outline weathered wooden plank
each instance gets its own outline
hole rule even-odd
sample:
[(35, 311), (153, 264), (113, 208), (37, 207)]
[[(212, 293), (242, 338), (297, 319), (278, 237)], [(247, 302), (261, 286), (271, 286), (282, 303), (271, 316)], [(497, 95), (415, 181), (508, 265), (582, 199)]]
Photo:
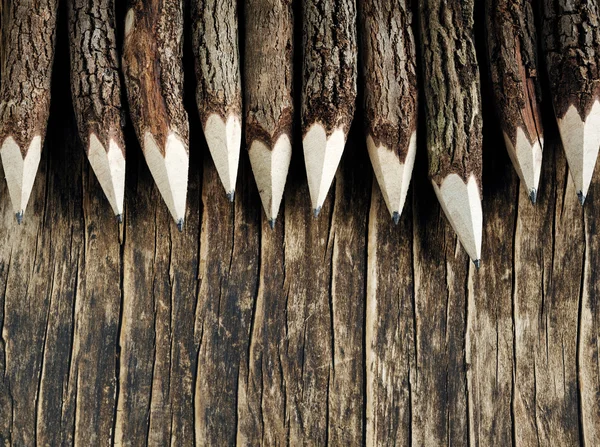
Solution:
[(413, 187), (418, 193), (413, 196), (413, 244), (416, 354), (415, 371), (411, 374), (412, 414), (412, 442), (418, 445), (466, 445), (468, 440), (467, 417), (467, 386), (465, 352), (465, 342), (467, 299), (467, 284), (474, 269), (441, 209), (430, 185), (423, 174), (423, 167), (418, 160), (413, 177)]
[(196, 348), (194, 340), (194, 310), (196, 306), (199, 234), (199, 167), (192, 167), (190, 174), (190, 197), (184, 230), (181, 234), (172, 220), (142, 159), (138, 157), (136, 169), (130, 170), (128, 197), (132, 199), (127, 201), (123, 252), (123, 311), (119, 343), (120, 347), (119, 391), (115, 437), (115, 444), (143, 444), (147, 442), (157, 445), (173, 442), (183, 445), (192, 444), (194, 439), (193, 418), (193, 377), (195, 373)]
[(230, 445), (235, 443), (238, 420), (238, 392), (241, 371), (247, 370), (252, 317), (259, 286), (258, 276), (260, 263), (259, 230), (261, 211), (260, 205), (247, 160), (243, 160), (240, 167), (241, 181), (236, 192), (235, 201), (232, 205), (223, 193), (222, 186), (215, 169), (205, 151), (202, 202), (203, 209), (201, 226), (199, 278), (201, 282), (197, 301), (195, 330), (199, 348), (194, 400), (196, 442), (202, 445)]
[(484, 161), (483, 173), (484, 183), (483, 211), (484, 215), (483, 254), (485, 260), (478, 271), (470, 277), (467, 316), (466, 360), (469, 397), (469, 445), (512, 445), (512, 410), (511, 406), (513, 379), (513, 324), (512, 317), (514, 232), (518, 206), (533, 208), (525, 188), (521, 187), (504, 149), (501, 134), (484, 135), (484, 149), (489, 156)]
[(412, 383), (415, 366), (414, 285), (413, 271), (412, 204), (412, 189), (397, 227), (393, 224), (378, 185), (374, 181), (369, 218), (368, 239), (368, 258), (365, 337), (366, 377), (366, 444), (371, 446), (384, 445), (411, 445), (412, 403)]
[(579, 386), (581, 427), (584, 446), (600, 445), (600, 276), (595, 268), (600, 264), (600, 206), (598, 199), (593, 200), (600, 195), (600, 178), (597, 171), (590, 187), (590, 193), (586, 202), (584, 215), (585, 233), (585, 250), (583, 288), (580, 300), (577, 362)]
[[(290, 422), (287, 413), (286, 376), (283, 369), (285, 362), (283, 349), (286, 335), (286, 307), (288, 296), (284, 285), (286, 270), (284, 254), (284, 229), (282, 221), (271, 230), (267, 221), (264, 217), (261, 226), (259, 284), (253, 316), (248, 353), (247, 367), (241, 371), (238, 393), (238, 416), (239, 422), (236, 437), (236, 443), (243, 445), (262, 442), (268, 445), (274, 445), (287, 437)], [(281, 210), (283, 215), (285, 204)]]
[[(365, 147), (349, 144), (347, 158), (341, 164), (332, 198), (324, 215), (315, 219), (310, 212), (307, 189), (300, 175), (302, 171), (294, 168), (285, 202), (285, 234), (276, 228), (272, 233), (263, 218), (260, 281), (250, 346), (250, 367), (242, 376), (239, 398), (239, 424), (237, 440), (242, 444), (259, 440), (269, 444), (276, 444), (288, 436), (291, 443), (305, 439), (326, 440), (334, 444), (351, 443), (362, 438), (364, 405), (363, 372), (363, 329), (367, 208), (366, 183), (371, 177), (363, 175), (368, 166)], [(320, 380), (318, 388), (304, 389), (305, 380)], [(289, 279), (300, 276), (307, 279), (290, 284)], [(292, 260), (286, 255), (287, 250), (294, 250)], [(295, 248), (289, 247), (293, 233)], [(292, 207), (292, 200), (302, 200)]]
[(524, 445), (550, 444), (573, 445), (579, 441), (578, 405), (576, 363), (577, 322), (583, 259), (583, 244), (582, 211), (576, 199), (574, 186), (568, 175), (566, 162), (553, 127), (553, 137), (547, 139), (539, 199), (535, 208), (520, 206), (516, 222), (514, 263), (515, 279), (513, 302), (515, 370), (513, 408), (516, 440)]
[[(365, 405), (364, 378), (365, 361), (364, 352), (364, 325), (366, 296), (367, 244), (369, 205), (370, 201), (369, 192), (372, 182), (371, 170), (366, 147), (359, 136), (360, 122), (350, 132), (351, 141), (346, 145), (345, 155), (339, 167), (335, 182), (334, 206), (329, 230), (328, 243), (332, 249), (332, 259), (329, 323), (331, 327), (332, 341), (332, 368), (328, 391), (328, 417), (327, 440), (333, 445), (352, 445), (363, 438)], [(311, 340), (315, 345), (319, 340)]]

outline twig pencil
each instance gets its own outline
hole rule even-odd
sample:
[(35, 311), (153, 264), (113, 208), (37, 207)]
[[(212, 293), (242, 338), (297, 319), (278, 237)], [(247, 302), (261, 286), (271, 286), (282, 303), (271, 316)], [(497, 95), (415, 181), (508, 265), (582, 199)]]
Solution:
[(526, 188), (532, 203), (536, 202), (538, 185), (541, 171), (543, 143), (543, 130), (539, 102), (541, 90), (537, 75), (538, 71), (536, 48), (536, 33), (531, 0), (486, 0), (486, 15), (488, 59), (496, 107), (507, 149), (515, 169)]
[(233, 0), (192, 0), (192, 45), (194, 53), (197, 84), (196, 98), (200, 117), (207, 143), (221, 181), (230, 200), (233, 201), (237, 175), (241, 142), (241, 125), (242, 101), (238, 37), (237, 1)]
[(542, 37), (555, 115), (570, 171), (580, 203), (584, 204), (592, 177), (600, 144), (600, 9), (597, 1), (577, 0), (543, 0), (543, 18)]
[(246, 140), (250, 160), (264, 210), (271, 227), (274, 226), (282, 198), (291, 157), (291, 152), (293, 109), (292, 91), (293, 77), (293, 17), (291, 0), (246, 0), (245, 8), (246, 26), (245, 67), (245, 80)]
[(40, 160), (49, 115), (51, 75), (54, 57), (58, 0), (39, 0), (33, 8), (31, 2), (24, 0), (3, 0), (2, 17), (2, 84), (0, 90), (0, 152), (12, 205), (18, 222), (21, 223), (33, 186)]
[(427, 141), (429, 160), (429, 174), (440, 204), (463, 246), (477, 267), (479, 267), (481, 256), (482, 224), (481, 186), (482, 170), (482, 124), (479, 74), (475, 51), (473, 30), (474, 22), (473, 12), (475, 0), (421, 0), (419, 4), (423, 68), (427, 129)]
[(161, 194), (180, 230), (183, 226), (185, 216), (189, 159), (188, 147), (189, 129), (187, 114), (183, 106), (183, 78), (182, 55), (183, 23), (183, 0), (129, 0), (125, 26), (123, 65), (127, 93), (131, 117), (147, 163)]
[(390, 2), (386, 0), (362, 0), (360, 11), (362, 30), (365, 117), (368, 151), (380, 189), (393, 220), (397, 223), (403, 208), (411, 178), (416, 151), (417, 110), (418, 92), (416, 70), (416, 52), (412, 26), (412, 13), (409, 1), (401, 0)]
[(69, 18), (71, 74), (71, 84), (74, 108), (79, 130), (90, 163), (105, 194), (116, 216), (120, 221), (123, 210), (125, 179), (125, 148), (122, 131), (121, 86), (119, 75), (119, 62), (116, 45), (114, 0), (69, 0)]
[(310, 195), (314, 214), (318, 215), (334, 177), (342, 155), (350, 125), (354, 115), (356, 94), (357, 60), (356, 31), (356, 9), (355, 0), (307, 0), (302, 2), (303, 22), (302, 123), (303, 147)]

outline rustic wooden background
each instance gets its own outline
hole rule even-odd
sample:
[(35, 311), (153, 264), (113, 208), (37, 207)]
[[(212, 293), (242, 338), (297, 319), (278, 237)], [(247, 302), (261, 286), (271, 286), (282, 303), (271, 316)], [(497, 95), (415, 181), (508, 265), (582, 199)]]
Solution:
[(489, 101), (485, 76), (484, 209), (483, 268), (475, 271), (442, 213), (426, 176), (426, 150), (421, 143), (408, 202), (398, 226), (393, 225), (371, 172), (360, 122), (356, 120), (338, 175), (319, 219), (312, 218), (300, 144), (296, 145), (282, 211), (275, 231), (268, 229), (245, 154), (242, 163), (235, 204), (228, 204), (202, 137), (192, 98), (187, 98), (192, 131), (190, 184), (185, 232), (179, 234), (156, 189), (128, 123), (126, 210), (124, 224), (118, 226), (87, 162), (75, 128), (70, 101), (65, 32), (60, 31), (54, 80), (52, 114), (41, 166), (23, 226), (16, 225), (4, 180), (0, 186), (0, 444), (158, 445), (308, 444), (493, 445), (600, 445), (600, 277), (595, 270), (600, 262), (600, 177), (597, 173), (584, 209), (578, 203), (547, 100), (545, 104), (546, 144), (538, 205), (532, 207), (508, 159)]

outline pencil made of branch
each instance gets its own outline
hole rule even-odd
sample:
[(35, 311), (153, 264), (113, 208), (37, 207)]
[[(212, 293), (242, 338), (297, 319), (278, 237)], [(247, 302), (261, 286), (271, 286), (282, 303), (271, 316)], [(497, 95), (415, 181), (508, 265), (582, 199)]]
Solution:
[(482, 167), (482, 119), (479, 74), (475, 50), (473, 29), (474, 21), (473, 13), (475, 0), (421, 0), (419, 4), (424, 87), (425, 91), (426, 130), (429, 163), (429, 175), (440, 204), (463, 246), (478, 268), (481, 259), (482, 219), (481, 195)]
[(532, 0), (486, 0), (486, 17), (488, 58), (496, 109), (506, 146), (514, 167), (526, 189), (532, 203), (536, 202), (538, 186), (541, 171), (543, 142), (543, 131), (540, 107), (541, 89), (539, 81), (536, 48), (537, 43)]
[(362, 28), (362, 34), (364, 90), (364, 109), (368, 151), (375, 174), (386, 204), (394, 222), (398, 222), (407, 194), (415, 158), (418, 104), (418, 91), (416, 71), (416, 52), (412, 26), (413, 14), (409, 1), (403, 0), (390, 1), (386, 0), (360, 0), (360, 16)]
[(246, 0), (245, 6), (246, 30), (244, 91), (245, 91), (246, 140), (251, 164), (265, 213), (272, 228), (279, 210), (283, 194), (292, 152), (292, 125), (294, 109), (292, 95), (293, 73), (293, 16), (291, 0)]
[(576, 0), (543, 0), (543, 15), (542, 38), (555, 115), (570, 171), (580, 203), (584, 204), (592, 178), (600, 144), (600, 10), (598, 1)]
[(307, 0), (302, 2), (303, 32), (302, 103), (301, 107), (303, 146), (309, 189), (314, 214), (318, 216), (334, 177), (342, 155), (355, 109), (357, 73), (356, 14), (355, 0)]
[(125, 179), (125, 148), (122, 130), (121, 86), (119, 75), (120, 68), (115, 35), (115, 17), (114, 0), (68, 0), (71, 73), (71, 85), (74, 109), (80, 135), (85, 147), (87, 157), (106, 196), (115, 214), (120, 220), (123, 210)]
[(235, 190), (241, 144), (242, 102), (238, 31), (237, 1), (233, 0), (192, 0), (192, 45), (194, 53), (197, 84), (196, 97), (199, 114), (207, 143), (221, 181), (230, 200), (233, 201)]
[(34, 8), (29, 0), (2, 0), (2, 81), (0, 89), (0, 152), (12, 205), (18, 222), (21, 223), (33, 186), (39, 164), (49, 116), (51, 76), (55, 47), (58, 0), (39, 0)]
[(183, 105), (183, 77), (182, 54), (183, 24), (183, 0), (130, 0), (126, 16), (123, 58), (123, 69), (131, 117), (147, 163), (151, 173), (163, 198), (181, 231), (185, 217), (189, 159), (188, 147), (189, 135), (188, 117)]

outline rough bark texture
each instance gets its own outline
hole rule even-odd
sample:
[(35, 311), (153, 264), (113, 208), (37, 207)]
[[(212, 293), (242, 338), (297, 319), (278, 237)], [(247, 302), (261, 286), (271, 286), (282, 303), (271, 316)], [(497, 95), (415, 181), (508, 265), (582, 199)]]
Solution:
[(125, 155), (122, 128), (125, 119), (121, 104), (121, 93), (120, 68), (115, 31), (116, 30), (114, 0), (69, 0), (69, 27), (72, 95), (74, 99), (74, 108), (81, 137), (87, 151), (90, 135), (94, 133), (108, 151), (110, 138), (114, 140)]
[(248, 149), (254, 140), (262, 141), (270, 149), (281, 134), (292, 135), (292, 123), (294, 111), (292, 95), (293, 75), (293, 13), (291, 0), (246, 0), (244, 13), (246, 21), (245, 72), (246, 142)]
[(425, 80), (424, 89), (427, 134), (426, 135), (429, 158), (429, 176), (439, 185), (449, 173), (456, 173), (466, 182), (473, 172), (481, 188), (482, 156), (482, 119), (479, 72), (474, 43), (474, 0), (424, 0), (419, 2), (422, 59), (422, 73)]
[(537, 50), (537, 41), (532, 0), (486, 0), (486, 17), (488, 60), (495, 101), (502, 129), (515, 146), (519, 126), (532, 144), (538, 139), (538, 135), (543, 138), (541, 117), (539, 105), (541, 101), (541, 87), (538, 75)]
[(542, 30), (542, 38), (556, 117), (560, 119), (564, 116), (570, 105), (574, 105), (583, 120), (587, 117), (595, 100), (600, 97), (600, 8), (597, 2), (584, 0), (542, 0), (543, 19)]
[[(542, 177), (536, 207), (532, 207), (511, 166), (494, 116), (485, 110), (484, 207), (484, 264), (476, 273), (439, 207), (427, 177), (427, 162), (421, 149), (415, 165), (414, 184), (398, 226), (394, 227), (370, 172), (361, 125), (353, 127), (334, 187), (317, 221), (311, 215), (300, 150), (294, 153), (280, 224), (272, 231), (261, 216), (259, 195), (244, 157), (234, 206), (222, 196), (220, 182), (203, 140), (197, 115), (191, 117), (191, 144), (201, 149), (191, 153), (188, 211), (185, 232), (176, 232), (140, 153), (132, 127), (124, 129), (129, 152), (124, 224), (118, 227), (79, 145), (66, 72), (57, 72), (46, 146), (33, 192), (31, 216), (20, 226), (15, 225), (5, 182), (0, 182), (0, 445), (183, 445), (278, 444), (387, 445), (596, 445), (600, 444), (599, 368), (600, 330), (600, 277), (598, 270), (600, 202), (591, 200), (580, 208), (555, 126), (548, 126)], [(58, 37), (57, 67), (68, 67), (66, 33)], [(545, 122), (553, 122), (548, 107)], [(591, 188), (600, 188), (598, 175)]]
[(303, 26), (302, 39), (303, 62), (302, 71), (302, 127), (303, 135), (314, 122), (321, 122), (328, 134), (340, 126), (347, 132), (354, 116), (357, 87), (357, 59), (356, 0), (307, 0), (302, 3), (302, 22)]
[[(241, 115), (242, 109), (242, 100), (238, 32), (237, 0), (191, 0), (192, 18), (192, 45), (194, 52), (197, 85), (196, 92), (196, 98), (201, 121), (204, 124), (211, 113), (216, 113), (225, 118), (231, 114)], [(273, 40), (278, 37), (270, 36)]]
[(382, 145), (398, 153), (400, 160), (404, 161), (411, 137), (417, 126), (418, 94), (416, 67), (417, 59), (413, 30), (413, 15), (410, 1), (360, 0), (360, 18), (362, 25), (361, 42), (363, 50), (364, 110), (366, 133), (372, 137), (376, 146)]
[(2, 84), (0, 88), (0, 146), (10, 135), (20, 148), (24, 157), (34, 136), (40, 135), (43, 141), (45, 136), (50, 104), (50, 85), (54, 57), (58, 0), (2, 0)]
[(183, 43), (183, 0), (129, 0), (125, 28), (123, 58), (123, 69), (131, 118), (139, 138), (143, 143), (145, 134), (148, 130), (155, 139), (161, 152), (164, 152), (166, 138), (171, 131), (175, 132), (183, 142), (187, 142), (189, 138), (188, 117), (182, 103), (184, 74), (182, 65)]

